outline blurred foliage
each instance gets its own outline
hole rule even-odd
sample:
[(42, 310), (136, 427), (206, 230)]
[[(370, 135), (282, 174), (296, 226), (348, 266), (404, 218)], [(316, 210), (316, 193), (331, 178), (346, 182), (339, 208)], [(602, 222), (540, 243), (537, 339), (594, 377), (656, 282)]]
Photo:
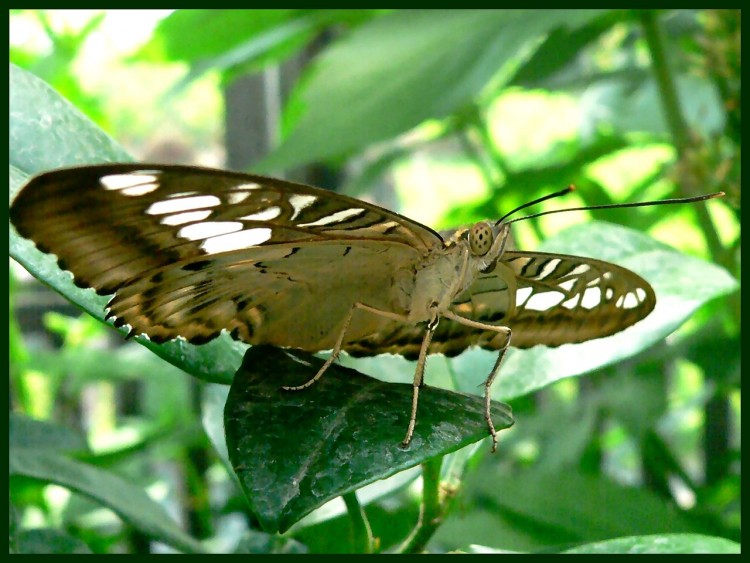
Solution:
[[(633, 333), (551, 351), (511, 351), (495, 389), (499, 398), (512, 398), (516, 427), (503, 433), (496, 456), (484, 442), (425, 463), (423, 480), (408, 470), (344, 495), (299, 520), (284, 536), (265, 533), (235, 479), (248, 469), (228, 457), (222, 417), (229, 382), (244, 349), (224, 340), (198, 349), (176, 343), (151, 349), (195, 378), (188, 376), (135, 343), (114, 347), (120, 337), (91, 318), (72, 319), (75, 309), (12, 279), (10, 286), (10, 551), (23, 553), (140, 552), (156, 551), (266, 553), (405, 551), (739, 552), (740, 534), (740, 289), (740, 187), (741, 91), (739, 10), (626, 11), (622, 10), (468, 11), (275, 10), (178, 10), (158, 21), (147, 39), (108, 71), (84, 66), (85, 53), (118, 12), (94, 13), (77, 28), (56, 25), (57, 12), (12, 10), (11, 14), (10, 193), (31, 173), (68, 164), (127, 159), (150, 142), (124, 127), (155, 125), (157, 116), (191, 121), (190, 151), (206, 151), (221, 112), (205, 90), (288, 62), (314, 46), (316, 54), (284, 101), (280, 145), (254, 168), (271, 172), (319, 162), (344, 174), (343, 191), (381, 203), (437, 227), (499, 217), (505, 211), (570, 183), (579, 188), (565, 205), (616, 203), (726, 191), (726, 198), (704, 205), (594, 211), (590, 218), (621, 223), (694, 255), (687, 258), (642, 237), (588, 224), (555, 236), (582, 219), (573, 213), (520, 222), (514, 234), (518, 245), (609, 258), (658, 280), (657, 292), (674, 325), (687, 321), (674, 335)], [(67, 298), (101, 320), (103, 301), (73, 287), (68, 275), (11, 230), (10, 254)], [(430, 359), (428, 384), (474, 392), (494, 360), (475, 350), (450, 361)], [(410, 379), (413, 365), (394, 357), (344, 362), (390, 382), (396, 372)], [(115, 138), (134, 143), (127, 152), (15, 65), (40, 77)], [(46, 47), (15, 37), (33, 21)]]
[(95, 14), (80, 29), (56, 28), (51, 24), (49, 12), (39, 10), (26, 12), (42, 29), (49, 44), (43, 53), (24, 45), (18, 45), (11, 49), (9, 55), (10, 62), (28, 70), (38, 76), (42, 77), (64, 97), (77, 107), (84, 108), (89, 118), (107, 128), (107, 117), (100, 98), (85, 91), (71, 70), (83, 45), (100, 26), (104, 17), (104, 13)]

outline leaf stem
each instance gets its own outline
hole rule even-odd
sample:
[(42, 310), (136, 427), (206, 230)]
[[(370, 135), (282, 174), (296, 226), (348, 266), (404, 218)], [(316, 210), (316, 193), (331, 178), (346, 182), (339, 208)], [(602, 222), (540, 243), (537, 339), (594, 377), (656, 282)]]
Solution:
[(347, 508), (352, 525), (352, 542), (355, 553), (373, 553), (373, 538), (370, 525), (364, 510), (357, 498), (355, 491), (343, 494), (342, 496)]

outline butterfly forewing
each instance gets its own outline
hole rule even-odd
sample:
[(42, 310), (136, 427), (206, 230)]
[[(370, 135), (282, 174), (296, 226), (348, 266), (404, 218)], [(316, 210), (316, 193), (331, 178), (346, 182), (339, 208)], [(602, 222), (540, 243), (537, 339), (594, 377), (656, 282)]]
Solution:
[[(117, 324), (130, 324), (134, 334), (146, 333), (157, 342), (181, 336), (196, 344), (210, 340), (223, 329), (250, 343), (262, 342), (315, 350), (330, 348), (352, 302), (366, 300), (376, 307), (392, 307), (390, 292), (382, 290), (394, 284), (394, 272), (410, 268), (430, 249), (443, 244), (438, 234), (426, 227), (380, 207), (313, 187), (260, 176), (180, 166), (121, 165), (117, 164), (59, 170), (38, 176), (20, 193), (11, 210), (11, 219), (21, 235), (32, 238), (42, 250), (56, 254), (62, 267), (73, 272), (77, 285), (95, 288), (99, 294), (115, 294), (108, 307)], [(356, 325), (353, 336), (362, 336), (381, 329), (382, 319), (374, 318)]]
[[(492, 272), (481, 274), (467, 290), (456, 297), (451, 309), (462, 317), (487, 324), (512, 328), (512, 346), (526, 348), (540, 344), (552, 347), (612, 335), (634, 324), (649, 314), (655, 306), (655, 296), (650, 285), (637, 274), (608, 262), (568, 255), (508, 251)], [(442, 318), (432, 339), (431, 352), (455, 356), (472, 345), (494, 350), (503, 347), (503, 338), (496, 331), (482, 330)], [(347, 350), (356, 355), (371, 355), (385, 351), (416, 358), (423, 336), (419, 327), (391, 323), (381, 332), (349, 345)]]

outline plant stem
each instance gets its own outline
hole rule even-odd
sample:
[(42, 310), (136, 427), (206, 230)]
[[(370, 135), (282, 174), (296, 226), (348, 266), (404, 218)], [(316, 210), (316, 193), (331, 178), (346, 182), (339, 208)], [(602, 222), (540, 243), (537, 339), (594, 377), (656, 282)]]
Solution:
[(442, 457), (437, 457), (426, 461), (422, 464), (423, 480), (423, 497), (418, 524), (409, 536), (398, 550), (399, 553), (419, 553), (423, 552), (427, 543), (442, 522), (449, 502), (453, 495), (444, 493), (441, 499), (441, 484), (440, 473), (442, 461)]
[(373, 553), (373, 539), (370, 525), (365, 513), (356, 496), (356, 492), (351, 492), (343, 495), (343, 499), (346, 505), (352, 525), (353, 548), (355, 553)]
[[(701, 195), (701, 186), (706, 185), (707, 179), (701, 167), (692, 162), (699, 147), (693, 137), (682, 112), (675, 84), (666, 57), (664, 42), (658, 22), (657, 12), (653, 10), (639, 10), (638, 14), (651, 57), (653, 70), (658, 87), (665, 117), (676, 147), (680, 164), (678, 171), (678, 184), (686, 196)], [(723, 264), (723, 248), (718, 236), (715, 226), (705, 205), (695, 205), (695, 210), (713, 260)]]
[[(677, 149), (679, 161), (677, 182), (686, 195), (697, 195), (705, 185), (711, 182), (710, 172), (701, 160), (701, 140), (692, 134), (682, 113), (675, 85), (667, 63), (663, 39), (656, 14), (653, 10), (640, 10), (638, 14), (649, 50), (664, 112)], [(730, 407), (726, 396), (719, 394), (711, 398), (705, 409), (706, 421), (704, 431), (704, 454), (705, 480), (707, 484), (719, 481), (728, 468), (718, 460), (726, 460), (729, 454), (728, 428)], [(712, 219), (705, 205), (693, 206), (696, 213), (712, 259), (734, 273), (738, 268), (731, 251), (725, 252)], [(729, 298), (729, 315), (735, 319), (739, 311), (739, 292)]]

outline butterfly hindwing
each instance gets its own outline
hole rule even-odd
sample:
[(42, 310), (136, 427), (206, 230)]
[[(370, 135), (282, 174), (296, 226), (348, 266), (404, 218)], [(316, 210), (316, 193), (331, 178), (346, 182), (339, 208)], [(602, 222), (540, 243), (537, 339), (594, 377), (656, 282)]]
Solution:
[[(382, 289), (389, 286), (398, 261), (414, 259), (398, 245), (384, 252), (382, 246), (365, 242), (358, 244), (332, 242), (297, 246), (277, 245), (219, 254), (201, 261), (161, 269), (151, 276), (139, 279), (118, 290), (109, 305), (111, 315), (131, 325), (136, 333), (147, 333), (153, 340), (162, 341), (181, 336), (194, 343), (202, 343), (216, 336), (223, 328), (247, 343), (263, 343), (313, 350), (331, 349), (353, 302), (362, 300), (384, 309), (389, 307), (388, 294)], [(384, 321), (380, 316), (362, 315), (346, 334), (354, 338), (379, 330)], [(350, 274), (343, 275), (339, 261), (345, 255)], [(377, 260), (378, 267), (370, 267)]]
[[(611, 335), (643, 319), (655, 307), (655, 296), (649, 284), (635, 273), (610, 263), (583, 257), (544, 253), (507, 251), (492, 272), (481, 274), (467, 291), (457, 296), (451, 309), (458, 315), (474, 321), (511, 328), (513, 347), (526, 348), (539, 344), (553, 347)], [(430, 352), (453, 356), (474, 345), (489, 349), (499, 349), (503, 344), (503, 337), (496, 332), (467, 326), (445, 318), (440, 321), (433, 337)], [(392, 323), (382, 332), (350, 345), (347, 350), (356, 355), (373, 355), (377, 349), (416, 358), (422, 341), (423, 328)]]

